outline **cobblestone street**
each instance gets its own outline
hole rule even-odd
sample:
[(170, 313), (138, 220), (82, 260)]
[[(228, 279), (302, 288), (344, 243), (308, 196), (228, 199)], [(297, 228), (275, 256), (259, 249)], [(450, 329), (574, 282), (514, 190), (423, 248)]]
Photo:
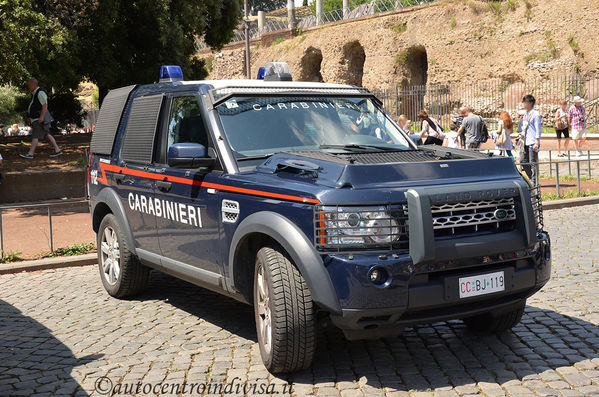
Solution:
[[(599, 205), (545, 212), (545, 223), (553, 242), (553, 278), (545, 288), (530, 299), (522, 323), (512, 331), (498, 337), (472, 334), (460, 320), (409, 329), (397, 339), (347, 342), (337, 330), (327, 329), (319, 333), (317, 356), (312, 369), (282, 377), (271, 376), (262, 365), (256, 340), (253, 313), (250, 307), (162, 274), (152, 273), (149, 289), (142, 296), (126, 301), (113, 300), (103, 289), (96, 267), (91, 266), (0, 276), (0, 395), (102, 395), (110, 392), (126, 394), (125, 385), (141, 383), (140, 394), (155, 394), (144, 385), (196, 383), (255, 386), (254, 393), (289, 394), (287, 384), (291, 383), (294, 395), (341, 396), (454, 396), (475, 395), (498, 396), (577, 396), (599, 394), (599, 273), (596, 269), (599, 259)], [(198, 386), (192, 394), (219, 394), (219, 390), (203, 390)], [(226, 392), (243, 394), (243, 389), (233, 387)]]

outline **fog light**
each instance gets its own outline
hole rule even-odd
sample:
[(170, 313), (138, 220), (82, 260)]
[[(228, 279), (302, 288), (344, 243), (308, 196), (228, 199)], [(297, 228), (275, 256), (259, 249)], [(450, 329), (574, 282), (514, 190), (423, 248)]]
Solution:
[(381, 268), (372, 268), (369, 273), (369, 279), (373, 284), (377, 285), (381, 285), (385, 284), (388, 280), (389, 276), (386, 270)]

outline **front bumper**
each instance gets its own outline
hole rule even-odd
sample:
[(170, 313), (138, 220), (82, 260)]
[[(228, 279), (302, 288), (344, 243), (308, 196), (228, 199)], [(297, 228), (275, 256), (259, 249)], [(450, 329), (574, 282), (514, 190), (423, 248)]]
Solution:
[[(399, 334), (405, 326), (467, 317), (489, 311), (497, 312), (506, 311), (523, 304), (526, 298), (538, 291), (549, 280), (551, 271), (551, 259), (550, 240), (547, 233), (539, 231), (533, 248), (490, 256), (476, 257), (467, 259), (415, 265), (409, 255), (345, 254), (325, 256), (324, 261), (333, 282), (342, 310), (341, 314), (331, 314), (331, 322), (344, 331), (347, 339), (375, 338)], [(505, 291), (463, 299), (459, 297), (458, 278), (487, 273), (504, 270), (506, 282)], [(385, 269), (391, 278), (388, 284), (376, 285), (367, 278), (373, 266)]]

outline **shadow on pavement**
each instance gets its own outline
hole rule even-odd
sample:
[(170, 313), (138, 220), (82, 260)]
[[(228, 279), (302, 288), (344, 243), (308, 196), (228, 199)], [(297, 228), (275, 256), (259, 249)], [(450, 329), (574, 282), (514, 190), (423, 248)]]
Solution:
[[(595, 325), (581, 319), (560, 314), (554, 311), (527, 306), (522, 322), (511, 331), (500, 335), (481, 335), (472, 332), (459, 320), (407, 328), (400, 337), (380, 340), (347, 341), (339, 330), (333, 327), (319, 330), (317, 351), (313, 366), (308, 370), (280, 376), (291, 383), (309, 385), (321, 382), (359, 382), (379, 394), (383, 390), (429, 390), (458, 387), (465, 393), (481, 393), (474, 385), (480, 382), (503, 383), (516, 380), (514, 395), (531, 390), (521, 387), (520, 381), (564, 381), (554, 370), (598, 357), (599, 331)], [(174, 306), (253, 342), (257, 341), (252, 307), (169, 276), (153, 271), (151, 275), (149, 288), (139, 299), (166, 299)]]
[(70, 374), (74, 367), (82, 366), (102, 357), (102, 355), (91, 355), (80, 358), (76, 358), (70, 349), (52, 335), (52, 331), (32, 318), (24, 315), (18, 309), (0, 299), (0, 396), (29, 396), (35, 393), (60, 394), (86, 396), (87, 394)]

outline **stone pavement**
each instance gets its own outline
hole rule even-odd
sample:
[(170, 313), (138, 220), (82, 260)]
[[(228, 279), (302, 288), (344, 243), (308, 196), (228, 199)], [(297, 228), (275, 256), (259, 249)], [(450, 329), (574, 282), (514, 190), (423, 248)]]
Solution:
[(95, 266), (0, 276), (0, 395), (103, 395), (109, 393), (128, 395), (139, 387), (138, 394), (177, 394), (176, 385), (187, 387), (178, 394), (243, 394), (242, 383), (246, 383), (250, 394), (288, 394), (288, 382), (292, 383), (294, 395), (341, 396), (457, 396), (476, 395), (499, 396), (577, 396), (599, 394), (599, 275), (595, 267), (599, 258), (599, 205), (545, 212), (546, 224), (553, 237), (554, 270), (551, 282), (530, 300), (522, 324), (502, 336), (479, 336), (468, 331), (459, 320), (409, 329), (399, 338), (374, 341), (347, 342), (334, 328), (320, 332), (318, 353), (313, 367), (309, 370), (282, 377), (270, 376), (261, 364), (251, 308), (221, 296), (164, 275), (152, 273), (150, 286), (145, 294), (135, 299), (120, 301), (110, 297), (103, 291)]

